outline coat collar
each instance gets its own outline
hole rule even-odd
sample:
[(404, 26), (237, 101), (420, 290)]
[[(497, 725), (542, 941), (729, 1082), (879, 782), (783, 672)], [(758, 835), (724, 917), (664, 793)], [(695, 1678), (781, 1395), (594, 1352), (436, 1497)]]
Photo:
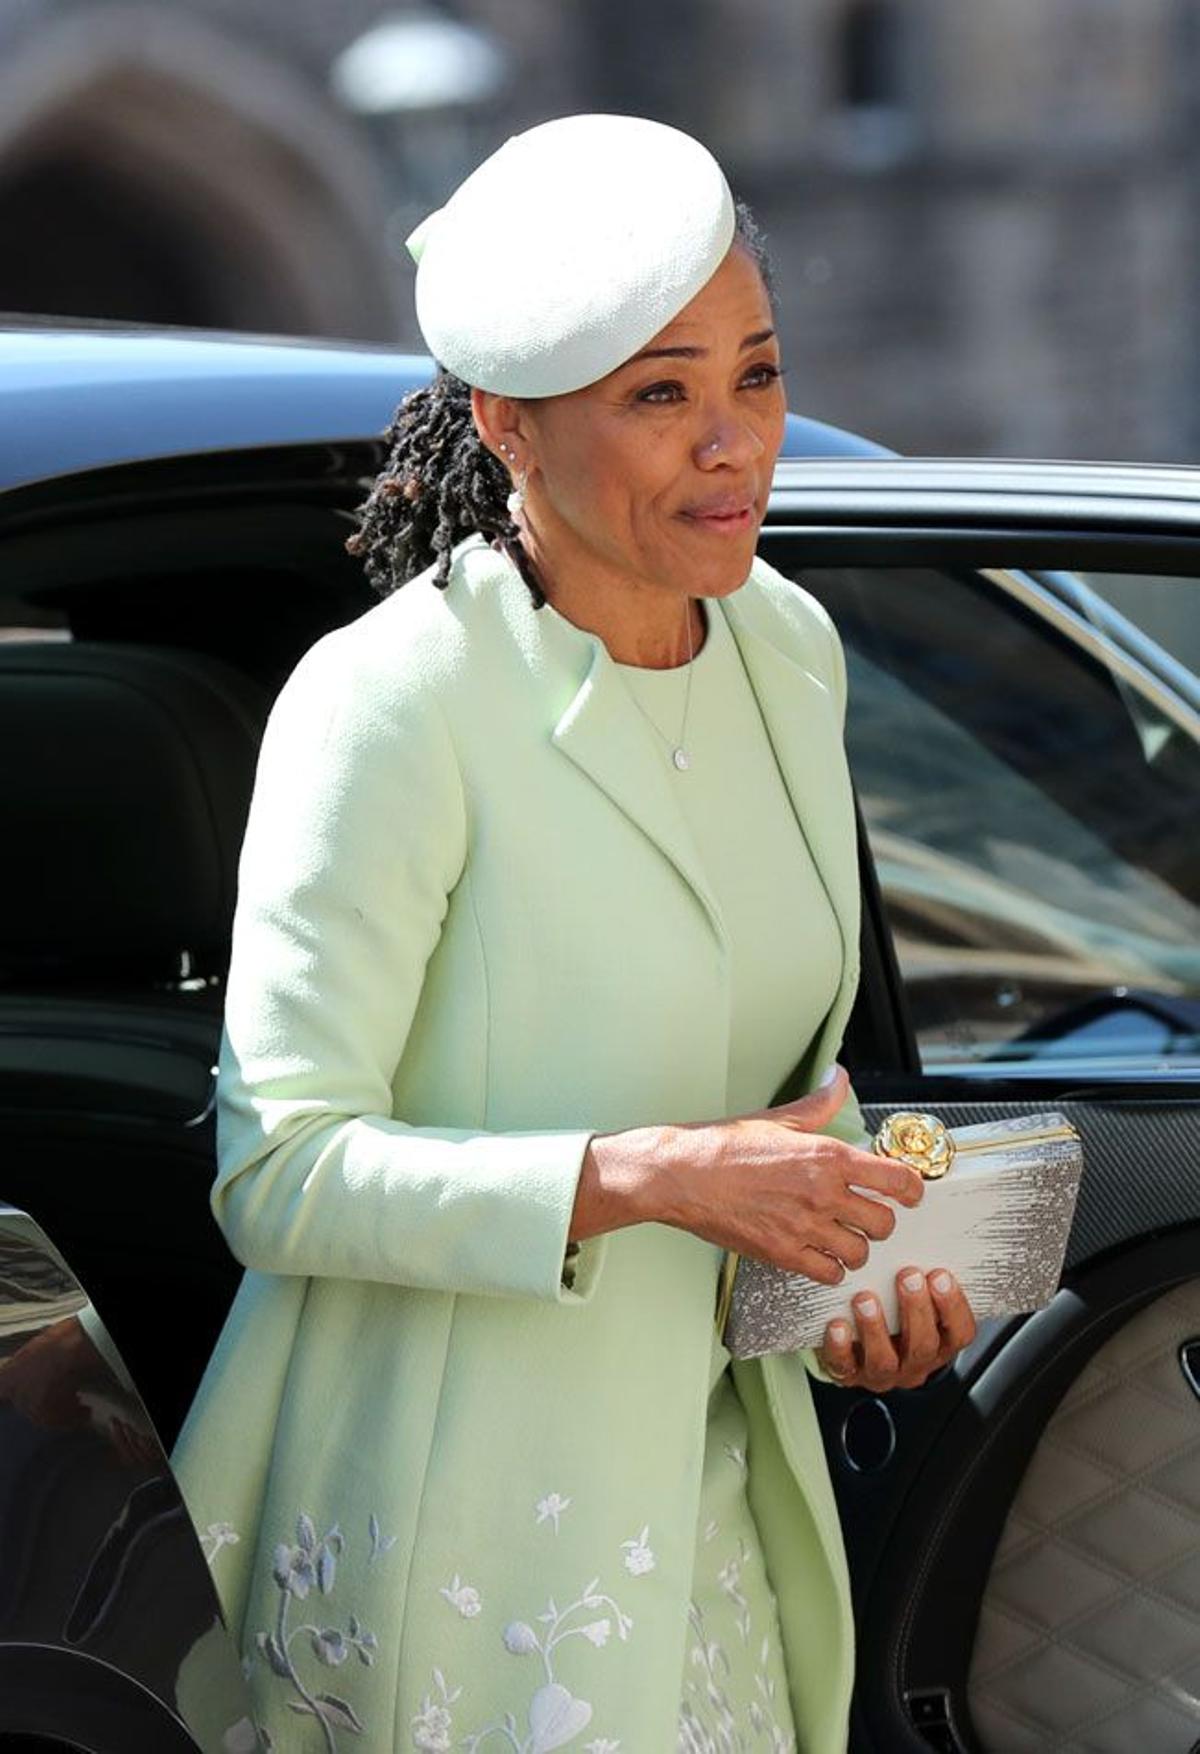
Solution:
[[(852, 796), (843, 748), (841, 718), (827, 668), (828, 637), (816, 617), (800, 610), (801, 592), (759, 559), (742, 587), (725, 599), (705, 599), (709, 613), (723, 614), (739, 650), (799, 826), (830, 901), (843, 937), (843, 979), (827, 1022), (844, 1017), (844, 998), (858, 971), (859, 890)], [(668, 859), (697, 905), (704, 910), (722, 952), (728, 952), (728, 935), (719, 904), (706, 879), (689, 825), (677, 799), (677, 787), (688, 782), (660, 758), (647, 759), (650, 733), (602, 639), (568, 621), (549, 605), (534, 611), (526, 585), (510, 562), (485, 547), (488, 575), (479, 587), (498, 592), (503, 614), (545, 693), (548, 737), (556, 749), (607, 796)]]

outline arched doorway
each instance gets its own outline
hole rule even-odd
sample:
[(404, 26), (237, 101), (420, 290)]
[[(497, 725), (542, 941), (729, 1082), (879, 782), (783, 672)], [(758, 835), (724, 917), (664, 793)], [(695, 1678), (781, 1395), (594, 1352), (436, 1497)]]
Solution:
[(261, 331), (394, 340), (405, 303), (398, 270), (385, 249), (387, 203), (376, 163), (321, 92), (285, 66), (203, 24), (138, 6), (115, 6), (40, 24), (6, 57), (0, 78), (0, 309)]

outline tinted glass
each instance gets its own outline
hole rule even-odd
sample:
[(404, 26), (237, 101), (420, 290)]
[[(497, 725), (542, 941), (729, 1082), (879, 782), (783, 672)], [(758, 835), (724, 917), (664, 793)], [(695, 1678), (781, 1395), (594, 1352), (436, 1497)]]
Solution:
[[(1088, 613), (1025, 574), (922, 570), (790, 569), (834, 615), (846, 649), (849, 684), (847, 741), (925, 1068), (1065, 1062), (1078, 1071), (1200, 1064), (1200, 724), (1194, 678), (1156, 657), (1146, 635), (1114, 614)], [(1196, 589), (1186, 580), (1186, 625), (1197, 627)]]

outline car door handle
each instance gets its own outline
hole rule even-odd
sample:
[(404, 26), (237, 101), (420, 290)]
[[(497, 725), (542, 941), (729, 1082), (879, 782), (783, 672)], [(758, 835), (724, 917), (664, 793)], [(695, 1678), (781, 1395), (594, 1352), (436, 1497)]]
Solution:
[(1185, 1379), (1195, 1395), (1200, 1399), (1200, 1336), (1183, 1342), (1179, 1350), (1180, 1365)]

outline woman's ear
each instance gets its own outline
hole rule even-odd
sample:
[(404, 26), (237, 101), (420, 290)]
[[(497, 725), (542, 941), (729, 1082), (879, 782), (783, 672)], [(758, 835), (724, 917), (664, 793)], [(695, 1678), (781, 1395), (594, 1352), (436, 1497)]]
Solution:
[(522, 426), (520, 404), (512, 397), (485, 391), (472, 387), (471, 392), (471, 411), (476, 430), (483, 445), (515, 472), (527, 467), (530, 460), (528, 441)]

